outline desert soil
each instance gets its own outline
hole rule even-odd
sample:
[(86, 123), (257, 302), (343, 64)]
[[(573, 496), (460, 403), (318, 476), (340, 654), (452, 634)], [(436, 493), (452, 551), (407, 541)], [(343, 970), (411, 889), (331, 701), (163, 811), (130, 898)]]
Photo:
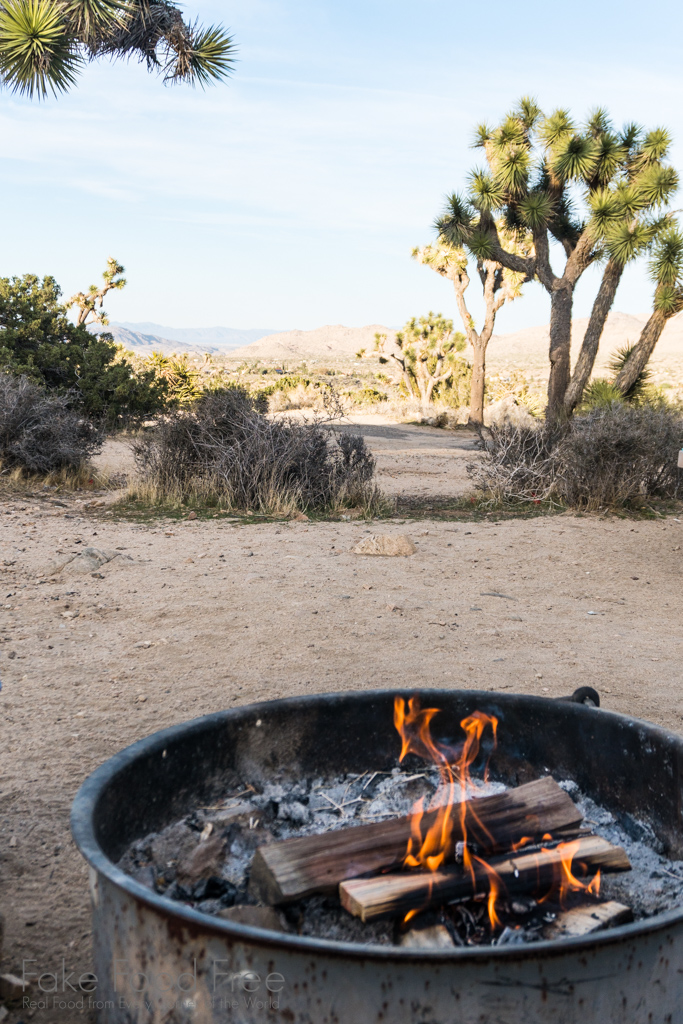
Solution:
[[(61, 968), (62, 958), (80, 973), (91, 969), (87, 873), (67, 830), (70, 804), (80, 784), (103, 760), (137, 739), (165, 727), (224, 708), (296, 694), (382, 687), (462, 687), (561, 696), (586, 683), (598, 688), (605, 707), (644, 718), (680, 732), (683, 723), (681, 595), (683, 524), (676, 518), (641, 520), (566, 515), (500, 522), (401, 521), (287, 522), (243, 525), (218, 518), (134, 523), (78, 498), (5, 498), (0, 502), (2, 591), (0, 727), (0, 907), (8, 922), (0, 970), (21, 973), (22, 959), (33, 959), (41, 972)], [(385, 490), (428, 498), (463, 492), (473, 441), (470, 435), (369, 423), (363, 429), (377, 454)], [(419, 549), (409, 558), (370, 558), (352, 554), (353, 545), (370, 533), (408, 533)], [(53, 561), (92, 546), (124, 555), (100, 567), (100, 578), (68, 567), (49, 576)], [(43, 1024), (89, 1016), (38, 1010), (31, 1020)], [(7, 1024), (29, 1020), (30, 1014), (12, 1011)], [(121, 464), (120, 449), (109, 447), (110, 466)]]

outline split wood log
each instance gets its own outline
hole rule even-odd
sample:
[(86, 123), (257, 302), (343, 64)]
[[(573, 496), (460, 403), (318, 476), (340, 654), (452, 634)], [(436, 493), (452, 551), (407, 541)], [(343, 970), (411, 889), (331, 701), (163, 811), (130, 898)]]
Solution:
[[(470, 874), (463, 867), (455, 866), (433, 872), (408, 872), (344, 881), (339, 888), (342, 906), (363, 921), (402, 915), (409, 911), (487, 894), (490, 888), (489, 873), (481, 863), (474, 862), (474, 885)], [(486, 862), (493, 869), (508, 893), (531, 893), (548, 890), (560, 874), (562, 861), (567, 855), (562, 846), (540, 852), (519, 854), (505, 858), (494, 858)], [(587, 874), (595, 874), (599, 868), (603, 872), (629, 871), (631, 866), (625, 851), (599, 836), (587, 836), (577, 840), (571, 865), (583, 864)]]
[(592, 903), (578, 906), (558, 914), (557, 918), (544, 929), (544, 937), (548, 939), (555, 939), (581, 936), (629, 922), (634, 918), (631, 908), (616, 901), (609, 901), (601, 904)]
[[(250, 878), (250, 891), (264, 903), (275, 905), (291, 902), (312, 894), (336, 894), (340, 882), (402, 865), (411, 833), (411, 817), (404, 817), (271, 843), (257, 848), (253, 861)], [(495, 795), (466, 801), (465, 821), (468, 841), (487, 853), (509, 849), (525, 836), (538, 838), (547, 833), (560, 837), (574, 836), (578, 831), (583, 818), (571, 798), (552, 778), (547, 777)], [(453, 824), (448, 860), (455, 860), (455, 844), (463, 840), (461, 817), (463, 804), (454, 804), (450, 811)], [(421, 822), (422, 836), (437, 819), (438, 810), (425, 812)]]

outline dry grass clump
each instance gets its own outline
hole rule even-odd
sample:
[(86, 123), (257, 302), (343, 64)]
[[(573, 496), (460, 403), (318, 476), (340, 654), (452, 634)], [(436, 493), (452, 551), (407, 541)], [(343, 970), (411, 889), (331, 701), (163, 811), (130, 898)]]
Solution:
[(0, 372), (0, 460), (3, 475), (13, 475), (17, 480), (26, 473), (73, 481), (89, 473), (87, 462), (102, 446), (103, 436), (87, 419), (70, 409), (68, 396), (51, 394), (25, 378)]
[(322, 410), (323, 402), (320, 391), (304, 384), (300, 383), (290, 389), (275, 389), (268, 400), (268, 409), (272, 412), (279, 412), (291, 410), (310, 409)]
[(139, 476), (131, 488), (131, 496), (157, 504), (199, 503), (237, 510), (251, 510), (269, 514), (290, 514), (296, 511), (330, 510), (351, 506), (370, 512), (380, 504), (380, 495), (373, 481), (375, 463), (362, 438), (346, 434), (338, 435), (320, 425), (268, 418), (258, 410), (256, 401), (244, 387), (234, 387), (207, 395), (188, 409), (172, 412), (159, 421), (155, 428), (135, 441), (132, 445)]
[(502, 501), (550, 501), (573, 508), (586, 509), (636, 507), (649, 498), (673, 499), (683, 494), (683, 473), (677, 469), (678, 452), (683, 444), (683, 415), (673, 408), (630, 407), (619, 402), (558, 425), (545, 424), (518, 428), (510, 425), (495, 426), (482, 433), (485, 454), (480, 462), (467, 468), (479, 488)]

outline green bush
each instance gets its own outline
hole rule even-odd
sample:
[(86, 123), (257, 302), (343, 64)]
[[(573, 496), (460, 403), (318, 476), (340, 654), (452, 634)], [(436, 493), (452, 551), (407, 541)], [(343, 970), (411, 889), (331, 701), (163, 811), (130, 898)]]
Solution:
[(388, 401), (388, 395), (384, 392), (367, 385), (357, 390), (344, 392), (355, 404), (375, 404)]
[(434, 393), (435, 399), (452, 408), (457, 408), (470, 405), (472, 370), (471, 364), (463, 358), (457, 358), (452, 361), (451, 366), (453, 371), (451, 377), (435, 386)]
[(17, 376), (22, 376), (57, 393), (69, 396), (69, 402), (89, 417), (115, 425), (150, 415), (163, 406), (166, 386), (151, 370), (137, 372), (122, 354), (110, 335), (93, 335), (84, 327), (73, 324), (60, 300), (61, 291), (53, 277), (41, 279), (29, 274), (22, 277), (0, 278), (0, 368)]

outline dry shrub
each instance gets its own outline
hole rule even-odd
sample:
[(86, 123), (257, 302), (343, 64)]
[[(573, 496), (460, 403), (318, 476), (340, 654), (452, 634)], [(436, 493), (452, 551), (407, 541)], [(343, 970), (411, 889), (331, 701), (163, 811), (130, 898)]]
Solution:
[(559, 425), (546, 424), (518, 428), (508, 425), (493, 427), (481, 433), (485, 449), (482, 461), (467, 468), (478, 487), (502, 500), (553, 501), (570, 507), (588, 509), (635, 506), (650, 498), (673, 499), (683, 494), (683, 474), (677, 468), (678, 452), (683, 443), (683, 418), (677, 410), (670, 408), (632, 407), (617, 403)]
[(4, 373), (0, 375), (0, 459), (4, 473), (15, 471), (37, 474), (62, 474), (66, 471), (82, 472), (86, 463), (102, 446), (103, 436), (89, 421), (69, 408), (69, 397), (49, 393), (26, 378)]
[(290, 389), (282, 389), (274, 390), (268, 402), (269, 412), (280, 412), (290, 410), (321, 408), (321, 397), (320, 392), (301, 383)]
[(189, 409), (172, 412), (161, 420), (154, 429), (132, 444), (140, 479), (133, 486), (134, 496), (158, 503), (202, 502), (228, 508), (280, 514), (303, 510), (328, 509), (347, 506), (369, 509), (378, 502), (379, 494), (373, 482), (374, 460), (361, 437), (344, 434), (338, 436), (318, 423), (308, 424), (268, 418), (258, 411), (255, 399), (241, 386), (206, 395)]

